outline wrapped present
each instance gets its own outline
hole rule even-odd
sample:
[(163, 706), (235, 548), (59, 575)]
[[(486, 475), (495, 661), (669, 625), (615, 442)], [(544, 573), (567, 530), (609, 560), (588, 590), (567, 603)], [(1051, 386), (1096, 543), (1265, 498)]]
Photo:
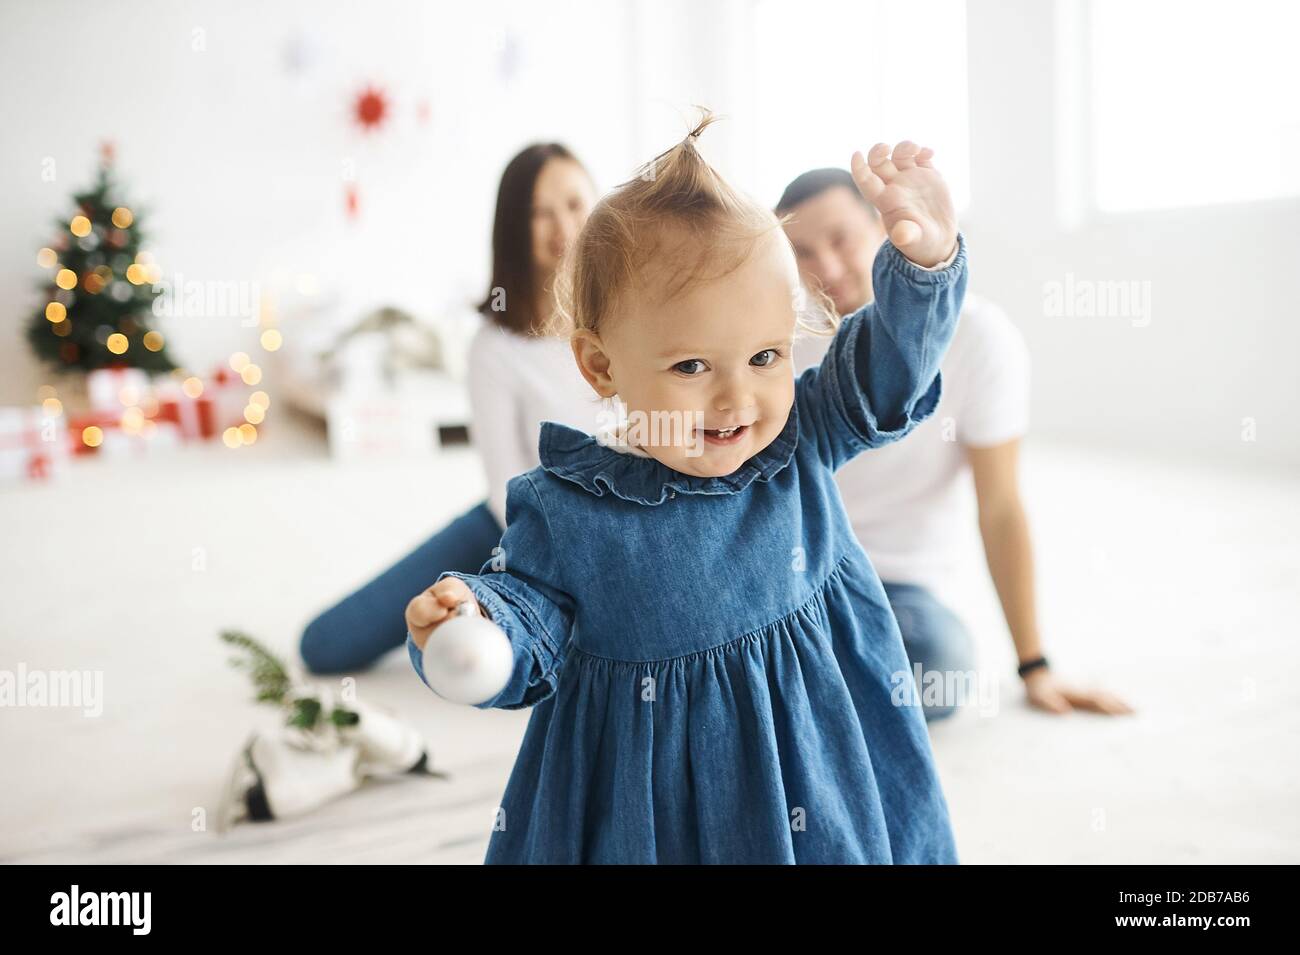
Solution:
[[(179, 426), (173, 421), (145, 419), (136, 427), (124, 428), (123, 413), (89, 412), (73, 416), (68, 423), (68, 444), (73, 454), (112, 457), (124, 457), (139, 456), (179, 445), (182, 439)], [(99, 429), (94, 439), (88, 443), (86, 431), (91, 428)]]
[(166, 392), (160, 396), (156, 420), (159, 424), (168, 423), (174, 426), (180, 439), (185, 441), (204, 440), (210, 439), (218, 433), (215, 401), (204, 393), (193, 399), (178, 389), (174, 392)]
[(245, 383), (241, 377), (224, 366), (217, 366), (204, 383), (204, 395), (213, 401), (215, 423), (218, 431), (224, 431), (225, 428), (238, 426), (245, 423), (244, 410), (248, 405), (253, 389)]
[(40, 406), (28, 407), (0, 407), (0, 481), (41, 481), (50, 479), (63, 471), (67, 458), (66, 424), (62, 415), (50, 415)]
[(98, 452), (105, 457), (123, 457), (142, 456), (178, 446), (181, 441), (179, 429), (173, 422), (147, 421), (139, 431), (128, 431), (120, 426), (104, 431), (103, 440)]
[(331, 456), (337, 460), (371, 460), (382, 457), (395, 458), (426, 458), (436, 450), (436, 429), (431, 426), (426, 410), (412, 403), (406, 395), (392, 393), (358, 394), (344, 391), (328, 399), (326, 409), (327, 432)]
[(109, 413), (121, 410), (124, 406), (137, 405), (152, 392), (149, 377), (143, 370), (122, 366), (114, 366), (89, 371), (86, 377), (87, 396), (91, 410)]
[[(112, 430), (120, 427), (121, 414), (108, 411), (91, 411), (72, 415), (67, 422), (67, 446), (73, 455), (96, 455), (102, 441), (102, 436)], [(85, 435), (88, 428), (97, 428), (101, 433), (95, 441), (88, 444)]]

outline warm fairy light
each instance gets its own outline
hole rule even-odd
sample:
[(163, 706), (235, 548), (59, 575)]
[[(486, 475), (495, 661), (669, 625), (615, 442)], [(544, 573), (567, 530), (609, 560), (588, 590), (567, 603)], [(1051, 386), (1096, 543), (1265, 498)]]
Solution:
[(85, 215), (77, 215), (71, 220), (70, 227), (72, 234), (78, 237), (86, 237), (91, 231), (91, 222)]
[(137, 253), (134, 261), (142, 265), (147, 265), (152, 263), (155, 261), (152, 253), (142, 250)]
[(138, 387), (131, 385), (125, 385), (119, 391), (118, 397), (120, 402), (123, 406), (132, 406), (138, 404), (140, 399), (140, 393)]
[(251, 424), (247, 423), (239, 426), (237, 430), (241, 440), (246, 445), (253, 445), (257, 439), (257, 429)]
[(92, 448), (100, 446), (103, 440), (103, 431), (97, 426), (91, 425), (82, 430), (82, 440), (85, 445)]
[(62, 403), (58, 398), (52, 397), (47, 397), (42, 403), (42, 407), (45, 414), (50, 417), (56, 417), (62, 414)]
[(148, 331), (143, 338), (143, 343), (147, 350), (154, 352), (161, 351), (164, 346), (164, 337), (159, 331)]
[(145, 270), (143, 266), (136, 263), (129, 265), (126, 271), (126, 278), (131, 284), (138, 285), (143, 284), (145, 280)]
[(120, 421), (121, 427), (126, 433), (133, 434), (138, 434), (143, 426), (144, 416), (140, 408), (136, 407), (130, 407), (125, 410), (122, 415)]
[(244, 368), (250, 364), (251, 359), (245, 352), (236, 352), (231, 355), (229, 359), (229, 365), (237, 373), (242, 372)]
[(52, 329), (53, 333), (59, 337), (66, 337), (71, 333), (72, 325), (71, 321), (63, 321), (54, 325)]
[(151, 418), (157, 415), (160, 407), (160, 403), (156, 397), (152, 395), (146, 395), (140, 405), (146, 417)]
[(37, 257), (38, 265), (44, 268), (50, 268), (57, 264), (58, 258), (56, 252), (52, 249), (46, 247), (39, 250)]
[(48, 385), (42, 385), (37, 390), (37, 394), (38, 398), (42, 399), (57, 397), (57, 390), (54, 386)]
[(262, 346), (266, 351), (273, 352), (279, 349), (282, 343), (282, 334), (276, 329), (267, 329), (261, 334), (260, 341)]
[(261, 380), (262, 376), (262, 372), (259, 366), (250, 363), (244, 367), (240, 373), (241, 377), (245, 384), (250, 385), (257, 385)]
[(67, 290), (75, 288), (77, 281), (77, 276), (72, 270), (65, 268), (60, 270), (56, 275), (55, 282), (58, 287)]
[(83, 283), (86, 291), (92, 294), (97, 294), (102, 291), (105, 285), (104, 279), (97, 272), (91, 272), (86, 275)]
[(145, 279), (148, 284), (157, 284), (160, 282), (162, 275), (161, 267), (155, 264), (149, 264), (144, 266), (144, 273)]
[(188, 397), (194, 399), (200, 397), (203, 392), (203, 383), (199, 378), (191, 376), (184, 381), (182, 385), (182, 391)]
[(56, 324), (63, 321), (66, 317), (66, 308), (61, 302), (53, 301), (48, 303), (45, 309), (45, 317), (51, 322)]
[(247, 422), (255, 425), (260, 423), (264, 420), (265, 414), (264, 409), (256, 405), (250, 404), (243, 409), (243, 414)]
[(230, 448), (238, 448), (242, 443), (239, 429), (235, 427), (228, 427), (223, 433), (223, 443)]
[(130, 210), (124, 207), (118, 207), (113, 212), (111, 218), (114, 225), (120, 229), (126, 229), (133, 223), (133, 215)]
[(249, 404), (259, 407), (265, 410), (269, 408), (270, 400), (268, 394), (264, 391), (259, 390), (251, 394), (249, 398)]
[(106, 346), (111, 353), (116, 354), (122, 354), (126, 352), (129, 346), (129, 342), (126, 336), (120, 333), (114, 333), (109, 336), (106, 342)]
[(274, 324), (276, 317), (276, 310), (275, 301), (273, 297), (269, 295), (262, 295), (259, 299), (259, 324), (263, 326), (268, 326)]

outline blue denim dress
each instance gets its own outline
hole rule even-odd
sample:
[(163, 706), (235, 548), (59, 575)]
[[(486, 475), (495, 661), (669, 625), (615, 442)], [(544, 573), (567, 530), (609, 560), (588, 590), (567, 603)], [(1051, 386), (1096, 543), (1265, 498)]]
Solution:
[[(549, 420), (540, 426), (540, 467), (510, 479), (502, 553), (474, 574), (442, 572), (463, 579), (515, 648), (515, 667), (507, 688), (478, 707), (534, 708), (486, 850), (486, 863), (956, 863), (957, 853), (922, 711), (902, 682), (913, 680), (897, 624), (878, 576), (851, 529), (832, 472), (857, 453), (897, 440), (932, 413), (940, 395), (939, 365), (956, 325), (968, 275), (962, 236), (952, 265), (933, 273), (913, 265), (887, 240), (872, 266), (876, 300), (844, 319), (822, 362), (798, 376), (793, 408), (779, 438), (728, 476), (700, 478), (601, 444), (596, 437)], [(408, 651), (421, 680), (420, 654), (408, 632)]]

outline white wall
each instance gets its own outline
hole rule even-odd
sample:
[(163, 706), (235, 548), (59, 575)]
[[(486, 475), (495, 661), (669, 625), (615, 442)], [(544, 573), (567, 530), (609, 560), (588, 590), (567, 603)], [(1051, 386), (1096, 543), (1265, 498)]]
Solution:
[[(350, 310), (387, 300), (432, 315), (479, 294), (486, 280), (491, 212), (499, 172), (513, 151), (539, 137), (570, 142), (606, 188), (679, 137), (691, 103), (704, 103), (733, 118), (712, 130), (705, 151), (742, 186), (752, 189), (756, 70), (775, 68), (750, 56), (748, 0), (437, 4), (386, 0), (364, 4), (53, 2), (6, 7), (0, 18), (0, 82), (5, 87), (0, 195), (8, 219), (0, 237), (0, 403), (30, 402), (45, 379), (21, 334), (35, 300), (36, 250), (51, 238), (50, 219), (66, 215), (71, 192), (89, 180), (100, 138), (117, 140), (120, 170), (153, 235), (164, 270), (195, 279), (256, 281), (291, 307), (298, 273), (316, 275), (324, 293), (338, 290)], [(1034, 435), (1242, 465), (1300, 467), (1300, 421), (1291, 409), (1299, 390), (1293, 363), (1300, 337), (1292, 289), (1300, 210), (1296, 201), (1177, 210), (1071, 225), (1061, 214), (1062, 176), (1080, 152), (1057, 141), (1063, 91), (1055, 27), (1061, 8), (1035, 0), (972, 0), (967, 9), (972, 199), (965, 227), (971, 242), (972, 287), (1001, 304), (1026, 334), (1034, 356)], [(1150, 281), (1153, 317), (1144, 328), (1126, 319), (1051, 318), (1044, 313), (1044, 286), (1066, 278)], [(238, 319), (202, 319), (163, 325), (181, 360), (201, 369), (256, 340)], [(370, 81), (392, 93), (401, 121), (371, 140), (348, 128), (349, 97)], [(343, 163), (350, 158), (358, 169), (364, 218), (354, 225), (343, 214)], [(519, 73), (505, 86), (497, 72), (505, 23), (520, 43)], [(297, 35), (316, 51), (311, 68), (294, 73), (285, 66), (286, 45)], [(1218, 142), (1207, 114), (1205, 145), (1238, 162), (1237, 144)], [(881, 43), (893, 50), (913, 37), (863, 37), (864, 57)], [(430, 127), (415, 122), (415, 103), (425, 96), (433, 107)], [(1256, 420), (1257, 441), (1240, 440), (1245, 418)], [(57, 180), (41, 181), (42, 161), (56, 160)], [(1177, 156), (1134, 156), (1134, 162), (1177, 162)]]
[[(968, 10), (973, 192), (965, 227), (971, 244), (972, 286), (1002, 304), (1026, 335), (1034, 358), (1033, 421), (1035, 435), (1229, 464), (1300, 467), (1300, 378), (1295, 365), (1300, 346), (1300, 309), (1295, 292), (1300, 236), (1300, 199), (1131, 214), (1069, 226), (1062, 213), (1063, 173), (1076, 163), (1057, 140), (1057, 121), (1067, 87), (1057, 55), (1056, 18), (1072, 16), (1070, 5), (1028, 0), (972, 0)], [(1049, 318), (1044, 309), (1045, 284), (1064, 281), (1071, 272), (1077, 279), (1150, 281), (1151, 312), (1149, 325), (1124, 318)], [(1222, 142), (1215, 134), (1215, 115), (1206, 113), (1204, 147), (1224, 156), (1224, 175), (1249, 175), (1251, 143)], [(1133, 163), (1178, 163), (1177, 155), (1133, 155)], [(1255, 419), (1257, 440), (1242, 441), (1243, 419)]]

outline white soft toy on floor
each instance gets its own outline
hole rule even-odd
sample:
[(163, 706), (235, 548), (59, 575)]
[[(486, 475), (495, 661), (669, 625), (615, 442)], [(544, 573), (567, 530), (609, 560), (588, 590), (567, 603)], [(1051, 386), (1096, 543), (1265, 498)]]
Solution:
[(276, 732), (254, 732), (233, 762), (218, 803), (215, 831), (222, 833), (241, 821), (263, 822), (298, 818), (362, 786), (366, 780), (374, 777), (409, 775), (448, 778), (429, 767), (429, 750), (420, 733), (386, 710), (353, 702), (349, 707), (360, 716), (357, 723), (326, 734), (283, 728)]
[(233, 760), (218, 801), (215, 829), (223, 833), (241, 821), (265, 822), (299, 817), (359, 787), (374, 776), (449, 777), (433, 768), (430, 750), (421, 733), (386, 708), (356, 700), (355, 693), (341, 694), (328, 684), (311, 684), (301, 681), (278, 657), (246, 633), (224, 630), (222, 640), (244, 651), (247, 656), (230, 662), (251, 673), (257, 701), (277, 708), (286, 719), (286, 724), (252, 734)]

